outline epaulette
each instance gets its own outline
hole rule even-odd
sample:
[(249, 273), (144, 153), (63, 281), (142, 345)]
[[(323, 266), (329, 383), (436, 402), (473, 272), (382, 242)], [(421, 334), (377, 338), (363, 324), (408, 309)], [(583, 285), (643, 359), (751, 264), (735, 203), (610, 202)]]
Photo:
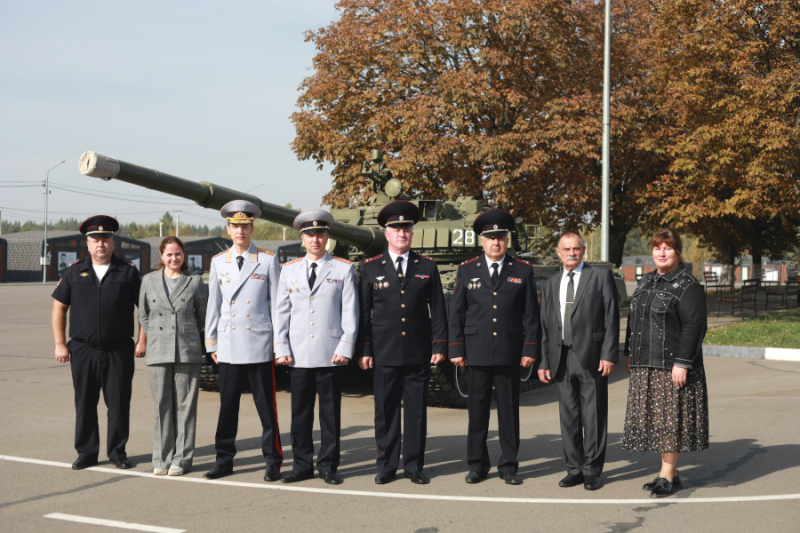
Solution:
[(213, 258), (215, 258), (228, 252), (228, 250), (224, 250), (226, 251), (223, 251), (213, 256)]
[(349, 265), (353, 262), (346, 259), (338, 257), (333, 257), (333, 259), (344, 263)]
[(517, 258), (511, 258), (514, 260), (518, 262), (522, 263), (526, 265), (531, 266), (531, 263), (527, 261)]
[(430, 261), (435, 262), (435, 260), (429, 257), (425, 256), (424, 256), (417, 254), (419, 257)]
[(71, 266), (82, 261), (81, 259), (78, 259), (74, 261), (68, 266)]
[(264, 253), (271, 256), (275, 256), (275, 253), (264, 249), (258, 248), (257, 247), (258, 252)]
[(480, 258), (478, 257), (471, 259), (461, 263), (462, 266), (473, 262)]
[(130, 260), (123, 258), (123, 262), (124, 261), (130, 265), (135, 267), (134, 262), (133, 264)]
[(379, 255), (364, 261), (365, 264), (376, 260), (381, 258), (382, 256), (383, 255)]
[(284, 266), (293, 264), (299, 262), (303, 260), (303, 256), (299, 258), (295, 259), (284, 264)]

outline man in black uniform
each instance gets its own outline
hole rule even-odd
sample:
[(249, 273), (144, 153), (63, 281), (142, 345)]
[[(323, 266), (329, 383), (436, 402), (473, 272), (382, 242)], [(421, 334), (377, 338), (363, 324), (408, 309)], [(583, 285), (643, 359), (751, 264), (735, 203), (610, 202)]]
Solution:
[(466, 483), (480, 483), (489, 473), (490, 461), (486, 444), (493, 384), (496, 390), (497, 410), (501, 454), (498, 464), (500, 476), (507, 484), (518, 485), (523, 482), (517, 475), (519, 441), (519, 404), (520, 368), (533, 366), (540, 353), (539, 309), (533, 270), (530, 263), (507, 256), (508, 232), (515, 227), (514, 218), (507, 212), (496, 209), (485, 212), (474, 220), (473, 229), (480, 235), (485, 254), (462, 264), (458, 268), (450, 315), (450, 359), (453, 364), (467, 367), (468, 405), (468, 456), (469, 472), (465, 479)]
[[(111, 217), (100, 215), (88, 218), (80, 227), (80, 231), (87, 236), (88, 258), (74, 263), (66, 269), (52, 296), (54, 300), (52, 316), (56, 360), (63, 363), (70, 362), (75, 393), (76, 419), (75, 447), (79, 456), (71, 467), (77, 470), (96, 465), (98, 461), (99, 441), (97, 406), (101, 389), (108, 409), (107, 456), (118, 468), (126, 469), (133, 467), (126, 455), (125, 448), (129, 433), (129, 416), (134, 368), (134, 356), (143, 358), (146, 346), (132, 341), (134, 326), (134, 306), (138, 305), (141, 277), (135, 266), (113, 255), (114, 247), (113, 235), (119, 228), (118, 222)], [(66, 343), (65, 330), (67, 309), (70, 309), (70, 342)], [(145, 339), (140, 328), (139, 339)]]
[(443, 361), (447, 355), (447, 319), (440, 277), (435, 261), (410, 251), (414, 225), (421, 216), (415, 204), (405, 201), (396, 201), (385, 206), (378, 215), (378, 222), (385, 230), (389, 250), (363, 263), (360, 282), (360, 319), (356, 352), (362, 369), (374, 368), (375, 426), (378, 474), (375, 479), (376, 484), (385, 484), (395, 479), (400, 457), (401, 428), (400, 413), (402, 399), (404, 408), (403, 466), (406, 478), (417, 484), (426, 484), (430, 481), (423, 472), (427, 424), (427, 387), (430, 375), (430, 365)]

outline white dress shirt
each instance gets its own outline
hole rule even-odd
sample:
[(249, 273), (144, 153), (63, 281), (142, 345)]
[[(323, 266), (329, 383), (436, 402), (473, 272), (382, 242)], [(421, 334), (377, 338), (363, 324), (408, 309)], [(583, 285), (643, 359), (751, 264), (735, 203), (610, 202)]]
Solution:
[(492, 265), (497, 263), (498, 267), (498, 276), (501, 275), (505, 257), (504, 255), (500, 260), (495, 262), (491, 260), (484, 254), (486, 261), (487, 267), (489, 272), (490, 278), (493, 272)]
[[(562, 271), (559, 295), (559, 300), (560, 306), (562, 339), (563, 341), (564, 324), (567, 289), (569, 281), (568, 273), (567, 269)], [(582, 260), (579, 265), (572, 271), (576, 274), (573, 276), (574, 292), (573, 298), (577, 293), (581, 274), (584, 264)]]
[(408, 250), (404, 255), (399, 255), (389, 250), (389, 253), (393, 263), (393, 267), (396, 271), (397, 267), (397, 258), (402, 256), (403, 260), (401, 267), (404, 277), (407, 271), (407, 267), (409, 256)]

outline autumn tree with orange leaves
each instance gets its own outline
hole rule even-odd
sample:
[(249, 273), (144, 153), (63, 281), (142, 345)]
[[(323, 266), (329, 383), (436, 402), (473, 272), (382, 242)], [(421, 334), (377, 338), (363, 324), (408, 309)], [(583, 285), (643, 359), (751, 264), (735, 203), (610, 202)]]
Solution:
[(797, 244), (796, 227), (799, 223), (800, 173), (800, 1), (791, 0), (665, 0), (653, 4), (653, 35), (645, 44), (653, 58), (655, 86), (660, 88), (659, 100), (670, 140), (666, 146), (671, 163), (665, 176), (651, 187), (648, 195), (642, 198), (641, 208), (656, 207), (656, 215), (664, 222), (699, 236), (702, 243), (713, 248), (727, 267), (725, 273), (730, 276), (735, 258), (749, 250), (759, 268), (762, 254), (780, 257)]
[[(344, 0), (337, 5), (341, 19), (306, 36), (317, 46), (313, 75), (302, 82), (299, 111), (292, 116), (298, 134), (292, 146), (298, 157), (332, 165), (334, 182), (324, 201), (338, 207), (369, 194), (359, 169), (370, 148), (379, 148), (388, 155), (388, 166), (413, 194), (442, 199), (462, 194), (483, 198), (487, 204), (507, 209), (531, 222), (541, 220), (549, 227), (579, 229), (599, 224), (603, 16), (601, 3), (590, 1), (519, 0), (481, 1)], [(653, 107), (646, 102), (651, 93), (642, 77), (647, 70), (636, 44), (644, 30), (632, 20), (639, 4), (629, 0), (615, 6), (615, 17), (627, 21), (616, 34), (620, 49), (615, 79), (612, 203), (612, 260), (619, 264), (626, 234), (647, 215), (634, 200), (667, 166), (655, 142)]]

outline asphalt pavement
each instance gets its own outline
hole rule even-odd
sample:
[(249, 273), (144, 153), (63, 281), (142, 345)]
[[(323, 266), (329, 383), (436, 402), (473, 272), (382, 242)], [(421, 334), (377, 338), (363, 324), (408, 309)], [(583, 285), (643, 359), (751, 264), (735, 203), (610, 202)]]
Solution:
[[(316, 479), (290, 485), (264, 482), (258, 417), (248, 394), (243, 396), (234, 475), (215, 482), (203, 480), (201, 475), (213, 466), (218, 394), (201, 391), (194, 470), (182, 477), (152, 476), (153, 405), (143, 361), (136, 361), (128, 454), (136, 467), (127, 471), (114, 469), (102, 452), (98, 468), (72, 472), (74, 418), (73, 393), (69, 367), (54, 361), (50, 318), (52, 283), (42, 284), (0, 284), (0, 422), (0, 530), (5, 531), (113, 532), (125, 523), (140, 530), (217, 532), (226, 531), (384, 531), (388, 532), (525, 531), (615, 532), (685, 528), (703, 531), (797, 531), (800, 516), (800, 362), (761, 361), (707, 357), (706, 365), (710, 398), (711, 449), (683, 455), (679, 463), (684, 488), (672, 497), (652, 501), (640, 486), (656, 476), (660, 463), (657, 453), (629, 453), (620, 448), (629, 378), (621, 364), (612, 376), (609, 395), (609, 446), (601, 490), (591, 492), (579, 487), (563, 489), (556, 485), (565, 473), (560, 442), (556, 390), (552, 385), (521, 396), (520, 486), (505, 486), (494, 469), (487, 480), (477, 485), (465, 485), (467, 412), (456, 409), (430, 408), (425, 470), (432, 482), (422, 487), (401, 479), (383, 486), (374, 485), (375, 451), (372, 396), (369, 381), (357, 375), (347, 380), (342, 410), (342, 485), (331, 487)], [(283, 390), (277, 396), (286, 472), (291, 469), (289, 393)], [(494, 415), (488, 444), (493, 462), (500, 454)], [(100, 402), (101, 442), (105, 440), (105, 406)]]

